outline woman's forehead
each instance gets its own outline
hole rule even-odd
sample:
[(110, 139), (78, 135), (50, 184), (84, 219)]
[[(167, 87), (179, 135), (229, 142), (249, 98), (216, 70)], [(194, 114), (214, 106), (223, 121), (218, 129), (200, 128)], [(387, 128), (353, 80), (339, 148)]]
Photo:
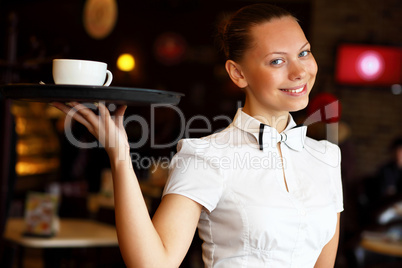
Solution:
[(281, 50), (288, 49), (298, 49), (306, 43), (307, 41), (303, 31), (297, 21), (292, 17), (284, 17), (279, 19), (274, 19), (268, 22), (253, 26), (250, 30), (253, 40), (253, 47), (266, 50), (270, 50), (270, 52), (287, 52)]

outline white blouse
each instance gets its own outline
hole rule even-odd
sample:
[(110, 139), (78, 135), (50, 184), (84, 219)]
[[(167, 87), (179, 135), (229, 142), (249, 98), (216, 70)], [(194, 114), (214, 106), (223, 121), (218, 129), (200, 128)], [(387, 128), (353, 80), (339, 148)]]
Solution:
[[(203, 259), (206, 267), (223, 267), (232, 268), (237, 267), (313, 267), (322, 249), (334, 235), (337, 221), (337, 213), (343, 211), (342, 185), (340, 171), (340, 147), (326, 141), (317, 141), (307, 137), (300, 137), (302, 143), (301, 152), (288, 147), (285, 142), (280, 142), (283, 165), (277, 147), (277, 143), (281, 136), (274, 128), (264, 127), (264, 149), (260, 149), (258, 141), (260, 133), (260, 121), (246, 114), (239, 109), (232, 124), (223, 131), (201, 139), (184, 139), (178, 143), (178, 152), (172, 159), (170, 175), (163, 194), (180, 194), (200, 203), (203, 207), (198, 226), (200, 237), (203, 241)], [(296, 125), (291, 116), (285, 132)]]

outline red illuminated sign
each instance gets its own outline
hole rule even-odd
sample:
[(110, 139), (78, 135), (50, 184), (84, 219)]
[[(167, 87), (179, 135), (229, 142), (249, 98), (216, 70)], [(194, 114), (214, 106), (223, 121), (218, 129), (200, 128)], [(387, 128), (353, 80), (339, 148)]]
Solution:
[(387, 86), (402, 83), (402, 48), (396, 47), (365, 45), (345, 44), (338, 47), (337, 56), (335, 76), (336, 81), (340, 84), (359, 85), (373, 85)]

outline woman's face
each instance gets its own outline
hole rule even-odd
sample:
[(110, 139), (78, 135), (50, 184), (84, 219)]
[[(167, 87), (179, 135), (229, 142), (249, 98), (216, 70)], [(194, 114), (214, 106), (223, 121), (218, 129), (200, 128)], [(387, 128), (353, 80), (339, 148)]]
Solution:
[(274, 19), (268, 22), (252, 27), (251, 32), (253, 40), (252, 47), (247, 50), (242, 60), (238, 63), (247, 85), (245, 88), (246, 94), (246, 105), (250, 105), (254, 111), (263, 114), (269, 114), (273, 116), (291, 111), (297, 111), (306, 107), (308, 103), (308, 96), (314, 84), (317, 71), (317, 65), (313, 56), (310, 51), (311, 47), (298, 23), (292, 17), (285, 17), (278, 19)]

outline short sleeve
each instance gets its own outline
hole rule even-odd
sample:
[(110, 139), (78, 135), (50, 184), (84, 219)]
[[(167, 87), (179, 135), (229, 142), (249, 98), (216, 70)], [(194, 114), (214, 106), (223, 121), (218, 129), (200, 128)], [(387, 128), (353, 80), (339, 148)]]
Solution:
[(341, 174), (341, 153), (340, 149), (337, 145), (333, 144), (334, 148), (334, 153), (336, 153), (336, 156), (335, 156), (338, 160), (338, 165), (335, 167), (334, 176), (332, 179), (333, 184), (335, 192), (334, 193), (334, 197), (335, 207), (337, 212), (341, 212), (344, 210), (343, 201), (342, 179)]
[(344, 210), (343, 203), (342, 179), (341, 176), (341, 152), (339, 147), (335, 144), (325, 140), (317, 141), (307, 137), (305, 145), (306, 152), (315, 159), (319, 161), (329, 172), (331, 192), (332, 194), (332, 199), (335, 206), (336, 212), (340, 212)]
[(200, 204), (210, 212), (216, 207), (221, 197), (223, 188), (223, 176), (220, 169), (212, 160), (214, 156), (211, 153), (211, 147), (208, 141), (200, 139), (185, 139), (180, 140), (177, 147), (178, 151), (170, 163), (170, 168), (169, 177), (165, 186), (162, 197), (168, 194), (177, 194), (185, 196)]

